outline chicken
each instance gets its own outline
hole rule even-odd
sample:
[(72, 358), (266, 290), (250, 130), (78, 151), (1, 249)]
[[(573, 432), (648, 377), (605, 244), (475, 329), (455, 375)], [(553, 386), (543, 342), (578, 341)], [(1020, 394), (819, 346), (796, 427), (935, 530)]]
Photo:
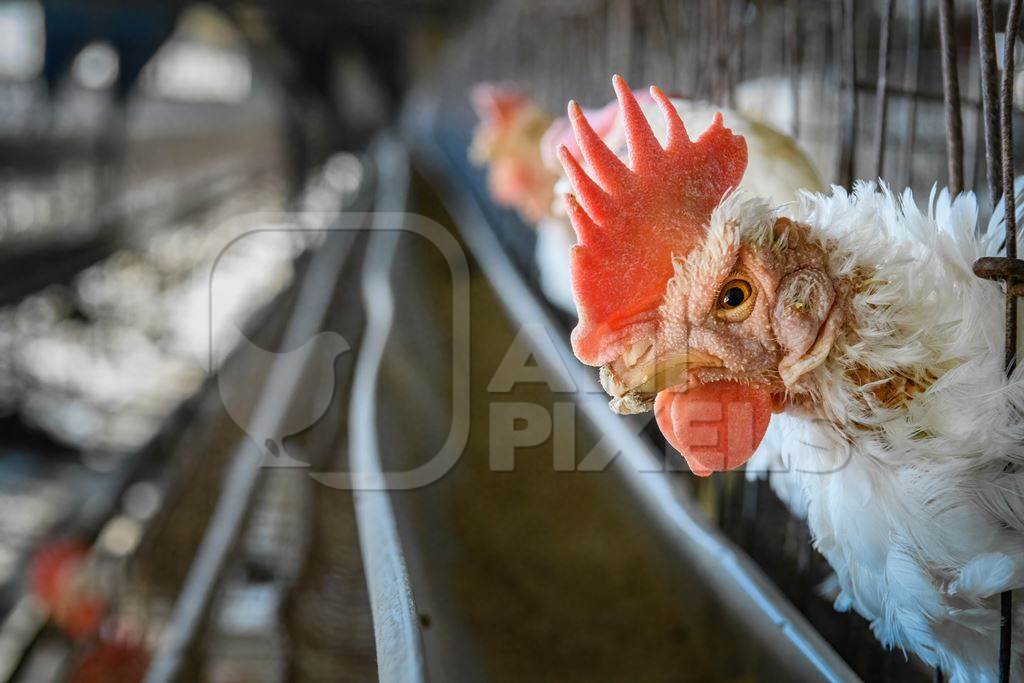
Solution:
[(474, 136), (470, 151), (470, 158), (475, 164), (488, 166), (488, 188), (496, 202), (502, 206), (515, 209), (526, 222), (535, 224), (552, 214), (552, 208), (555, 197), (554, 185), (559, 175), (542, 157), (541, 142), (553, 119), (532, 102), (525, 92), (509, 84), (496, 85), (484, 83), (475, 86), (471, 94), (471, 100), (480, 122)]
[[(606, 146), (575, 102), (568, 110), (581, 158), (565, 145), (557, 151), (573, 188), (565, 200), (579, 243), (571, 252), (572, 277), (580, 317), (571, 339), (578, 360), (601, 369), (601, 380), (619, 413), (654, 409), (658, 426), (699, 476), (744, 465), (767, 471), (774, 488), (809, 525), (814, 544), (836, 571), (837, 610), (854, 609), (869, 621), (881, 643), (915, 653), (959, 682), (997, 680), (1000, 592), (1024, 586), (1024, 482), (1010, 465), (1024, 460), (1024, 370), (1003, 376), (1003, 294), (999, 285), (973, 276), (972, 263), (980, 256), (996, 253), (1002, 237), (998, 228), (976, 238), (977, 204), (973, 194), (933, 193), (923, 211), (908, 191), (899, 196), (884, 184), (860, 183), (851, 192), (804, 193), (789, 206), (737, 190), (747, 164), (747, 145), (717, 117), (698, 139), (691, 141), (673, 103), (657, 88), (650, 89), (669, 129), (665, 145), (660, 144), (633, 93), (620, 77), (613, 78), (629, 149), (625, 158)], [(1024, 676), (1020, 656), (1013, 659), (1013, 680)], [(1016, 628), (1015, 653), (1024, 645)]]
[(28, 581), (32, 593), (47, 610), (53, 623), (71, 638), (85, 640), (94, 637), (99, 630), (107, 610), (107, 602), (96, 584), (96, 576), (90, 565), (88, 549), (84, 543), (71, 540), (56, 540), (38, 550), (32, 559), (28, 571)]
[[(489, 165), (488, 184), (491, 194), (500, 205), (516, 209), (524, 220), (539, 229), (535, 256), (544, 295), (559, 308), (571, 313), (575, 312), (566, 252), (576, 242), (561, 197), (569, 187), (557, 159), (557, 148), (563, 144), (576, 152), (570, 122), (564, 117), (554, 120), (533, 103), (525, 92), (511, 85), (480, 84), (473, 90), (472, 100), (480, 121), (471, 149), (471, 159), (479, 165)], [(770, 127), (737, 112), (725, 111), (726, 124), (748, 138), (750, 165), (740, 187), (779, 203), (794, 200), (800, 189), (821, 190), (823, 186), (813, 165), (792, 139)], [(613, 102), (603, 108), (584, 112), (592, 127), (610, 149), (619, 150), (625, 145), (625, 132), (617, 105)], [(708, 125), (717, 110), (706, 102), (673, 98), (672, 102), (678, 112), (694, 125)], [(646, 114), (652, 114), (656, 104), (646, 93), (635, 93)], [(667, 131), (655, 123), (654, 134), (663, 141)]]

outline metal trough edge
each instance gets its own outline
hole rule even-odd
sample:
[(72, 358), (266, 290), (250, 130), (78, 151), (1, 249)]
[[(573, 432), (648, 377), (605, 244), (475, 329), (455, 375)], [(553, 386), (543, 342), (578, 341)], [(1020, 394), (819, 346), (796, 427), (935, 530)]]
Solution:
[[(394, 298), (390, 280), (391, 269), (406, 204), (409, 181), (409, 158), (404, 145), (395, 138), (386, 134), (379, 137), (370, 148), (378, 176), (375, 210), (362, 274), (361, 291), (366, 320), (364, 340), (358, 353), (352, 385), (352, 393), (364, 398), (350, 403), (350, 467), (354, 477), (378, 478), (383, 475), (376, 425), (377, 379), (393, 320)], [(353, 491), (359, 540), (373, 620), (379, 681), (386, 683), (411, 683), (428, 680), (418, 616), (389, 490), (372, 487), (362, 489), (356, 485)]]

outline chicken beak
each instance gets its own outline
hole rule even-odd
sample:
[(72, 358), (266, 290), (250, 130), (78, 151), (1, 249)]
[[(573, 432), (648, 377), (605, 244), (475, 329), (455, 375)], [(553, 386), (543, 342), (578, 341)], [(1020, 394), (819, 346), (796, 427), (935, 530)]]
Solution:
[(693, 349), (661, 355), (655, 354), (653, 345), (638, 354), (632, 348), (612, 362), (601, 367), (600, 380), (602, 387), (612, 398), (609, 405), (618, 414), (632, 414), (646, 412), (653, 409), (655, 398), (659, 391), (688, 383), (688, 370), (700, 367), (723, 367), (722, 360), (712, 355)]

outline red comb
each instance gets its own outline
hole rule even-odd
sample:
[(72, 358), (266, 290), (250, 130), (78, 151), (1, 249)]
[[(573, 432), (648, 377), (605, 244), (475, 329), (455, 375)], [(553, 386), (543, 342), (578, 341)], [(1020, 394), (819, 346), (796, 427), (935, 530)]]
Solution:
[(96, 588), (84, 583), (83, 574), (88, 557), (88, 548), (82, 543), (72, 540), (60, 540), (45, 546), (35, 554), (30, 564), (28, 576), (32, 592), (48, 609), (54, 622), (67, 634), (75, 638), (91, 636), (99, 629), (105, 612), (105, 605)]
[[(580, 150), (577, 144), (572, 125), (568, 117), (559, 117), (549, 128), (541, 142), (543, 156), (545, 164), (556, 168), (558, 164), (557, 158), (559, 147), (563, 145), (574, 155), (580, 155)], [(616, 100), (599, 109), (583, 110), (585, 116), (592, 129), (605, 141), (614, 132), (619, 119), (619, 107)], [(654, 101), (648, 91), (634, 91), (634, 95), (642, 107)]]
[(674, 106), (660, 89), (652, 87), (650, 92), (668, 122), (667, 146), (662, 149), (629, 86), (619, 75), (612, 79), (621, 112), (630, 161), (628, 167), (609, 149), (591, 127), (579, 106), (571, 101), (568, 114), (589, 173), (563, 145), (558, 155), (574, 189), (565, 201), (578, 241), (572, 252), (572, 280), (580, 320), (571, 339), (578, 359), (595, 366), (610, 361), (619, 349), (612, 348), (628, 325), (653, 321), (673, 271), (672, 257), (687, 254), (702, 236), (712, 212), (725, 193), (739, 184), (747, 164), (746, 141), (724, 127), (720, 113), (697, 141), (691, 141)]
[(506, 124), (512, 121), (516, 115), (530, 101), (525, 92), (513, 85), (507, 84), (479, 83), (472, 88), (470, 95), (472, 105), (479, 119), (499, 124)]

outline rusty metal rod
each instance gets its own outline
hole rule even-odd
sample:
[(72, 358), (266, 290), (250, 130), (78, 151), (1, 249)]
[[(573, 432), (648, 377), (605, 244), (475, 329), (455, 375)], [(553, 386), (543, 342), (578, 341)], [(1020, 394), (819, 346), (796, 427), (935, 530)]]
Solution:
[[(1014, 182), (1012, 119), (1013, 108), (1014, 53), (1020, 13), (1021, 0), (1011, 0), (1005, 33), (1004, 50), (1004, 66), (1002, 74), (1000, 96), (1001, 155), (1002, 173), (1002, 188), (1005, 210), (1006, 244), (1006, 257), (1012, 259), (1017, 257), (1015, 199), (1013, 188)], [(1016, 356), (1015, 347), (1006, 349), (1007, 367), (1011, 369), (1010, 359)]]
[(947, 153), (948, 185), (952, 193), (957, 194), (963, 192), (963, 148), (962, 113), (957, 65), (957, 54), (954, 30), (955, 18), (953, 0), (939, 0), (939, 17), (942, 64), (945, 119), (947, 140)]
[[(878, 65), (878, 75), (876, 84), (875, 111), (875, 136), (873, 153), (874, 167), (874, 176), (879, 179), (883, 174), (884, 163), (888, 93), (887, 89), (890, 60), (889, 56), (891, 44), (891, 26), (894, 7), (894, 0), (883, 0), (883, 10), (881, 14)], [(942, 4), (952, 0), (941, 0)]]
[(999, 171), (999, 131), (1000, 125), (998, 108), (997, 75), (992, 0), (977, 0), (977, 9), (981, 79), (982, 114), (984, 119), (986, 166), (990, 198), (994, 206), (1002, 194)]
[[(1006, 240), (1005, 247), (1007, 259), (1017, 259), (1016, 231), (1016, 199), (1014, 193), (1014, 173), (1012, 139), (1013, 85), (1015, 67), (1014, 54), (1022, 0), (1011, 0), (1005, 32), (1004, 57), (1000, 96), (1002, 187), (1005, 212), (1004, 216)], [(1000, 603), (1001, 614), (999, 660), (1000, 682), (1005, 683), (1009, 681), (1012, 644), (1012, 591), (1006, 591), (1001, 594)], [(1011, 289), (1017, 282), (1007, 279), (1005, 333), (1005, 362), (1007, 375), (1011, 374), (1016, 367), (1017, 345), (1017, 298)]]
[(1024, 297), (1024, 261), (1017, 259), (1009, 259), (1005, 257), (981, 257), (973, 265), (973, 272), (979, 277), (987, 279), (1007, 282), (1007, 292), (1015, 297)]
[(981, 257), (973, 265), (973, 271), (979, 277), (992, 280), (1019, 280), (1024, 282), (1024, 261), (1007, 259), (1002, 257)]

